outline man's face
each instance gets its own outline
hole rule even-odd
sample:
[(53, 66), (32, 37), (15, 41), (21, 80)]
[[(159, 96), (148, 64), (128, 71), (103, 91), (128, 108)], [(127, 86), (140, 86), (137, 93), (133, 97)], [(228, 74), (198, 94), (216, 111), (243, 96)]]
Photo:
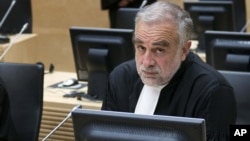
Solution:
[(178, 38), (175, 26), (166, 23), (162, 24), (147, 24), (143, 22), (139, 22), (136, 27), (135, 32), (134, 38), (135, 52), (136, 65), (138, 73), (140, 76), (144, 84), (152, 86), (157, 86), (167, 84), (179, 68), (182, 61), (185, 60), (186, 55), (186, 51), (184, 47), (180, 48), (178, 46)]

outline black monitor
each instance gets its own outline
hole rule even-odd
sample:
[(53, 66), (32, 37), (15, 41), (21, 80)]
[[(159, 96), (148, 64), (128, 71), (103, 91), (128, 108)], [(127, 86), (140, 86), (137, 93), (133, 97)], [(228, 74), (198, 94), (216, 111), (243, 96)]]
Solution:
[(73, 127), (74, 131), (75, 141), (206, 141), (206, 133), (205, 120), (200, 118), (195, 118), (181, 117), (171, 116), (149, 115), (143, 115), (131, 113), (109, 111), (91, 110), (81, 109), (77, 109), (72, 112), (72, 119)]
[(206, 59), (206, 62), (215, 68), (219, 70), (225, 70), (250, 71), (250, 34), (248, 33), (241, 32), (219, 31), (206, 31), (205, 34)]
[(206, 30), (225, 31), (241, 31), (245, 25), (246, 23), (246, 15), (245, 4), (245, 0), (232, 0), (230, 1), (206, 1), (188, 2), (184, 2), (184, 8), (190, 15), (194, 23), (194, 33), (192, 37), (194, 39), (199, 41), (198, 48), (199, 50), (203, 51), (205, 50), (204, 41), (204, 33)]
[(136, 15), (139, 10), (139, 8), (120, 8), (117, 10), (116, 17), (116, 23), (115, 28), (128, 29), (134, 29), (135, 23), (135, 19)]
[(107, 77), (112, 70), (118, 65), (124, 62), (134, 58), (134, 49), (132, 41), (133, 30), (127, 29), (119, 29), (101, 28), (79, 27), (70, 27), (70, 36), (72, 44), (73, 53), (77, 77), (79, 81), (88, 81), (88, 96), (91, 96), (97, 99), (103, 99), (103, 95), (105, 90), (107, 81)]
[(11, 34), (15, 34), (19, 32), (22, 28), (25, 23), (27, 23), (29, 24), (27, 29), (23, 32), (26, 33), (31, 33), (32, 31), (32, 11), (31, 0), (14, 0), (16, 1), (14, 5), (10, 11), (9, 14), (7, 14), (7, 12), (10, 7), (13, 0), (0, 0), (0, 21), (2, 21), (2, 20), (6, 14), (8, 15), (6, 18), (3, 22), (2, 26), (0, 28), (0, 34), (7, 35)]

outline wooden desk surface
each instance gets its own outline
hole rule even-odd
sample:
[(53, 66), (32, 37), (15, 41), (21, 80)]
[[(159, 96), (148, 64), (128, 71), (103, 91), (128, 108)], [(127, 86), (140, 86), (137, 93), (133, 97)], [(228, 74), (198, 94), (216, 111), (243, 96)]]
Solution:
[[(71, 112), (72, 108), (76, 106), (81, 104), (82, 108), (89, 109), (100, 109), (102, 102), (100, 101), (95, 101), (83, 98), (81, 100), (77, 100), (77, 98), (69, 98), (63, 97), (63, 95), (77, 89), (52, 88), (48, 86), (50, 86), (66, 80), (72, 78), (76, 78), (76, 74), (71, 72), (52, 72), (54, 73), (44, 75), (44, 94), (43, 111), (41, 124), (39, 136), (39, 141), (43, 140), (43, 138), (47, 136), (59, 123), (63, 121), (66, 116)], [(53, 141), (59, 140), (62, 141), (74, 141), (74, 133), (72, 125), (72, 119), (70, 118), (58, 129), (47, 139)], [(86, 87), (84, 88), (76, 90), (78, 91), (82, 91), (87, 92), (87, 88)]]
[[(15, 42), (16, 43), (18, 43), (32, 38), (38, 35), (36, 34), (32, 34), (34, 33), (30, 34), (23, 34), (18, 37)], [(13, 36), (9, 36), (10, 40), (10, 41), (11, 42), (7, 43), (0, 44), (0, 48), (4, 48), (8, 46), (9, 44), (9, 43), (13, 42), (14, 38), (15, 40), (16, 35), (11, 35)]]
[[(11, 59), (6, 59), (6, 57), (8, 58), (10, 56), (14, 56), (14, 58), (19, 56), (24, 55), (29, 58), (30, 54), (27, 55), (27, 53), (22, 53), (26, 50), (30, 50), (29, 46), (31, 45), (29, 44), (26, 44), (26, 42), (29, 43), (30, 40), (37, 36), (38, 35), (33, 33), (31, 34), (21, 34), (20, 36), (16, 35), (9, 36), (10, 40), (10, 41), (11, 42), (7, 43), (0, 44), (0, 54), (1, 56), (5, 49), (7, 49), (9, 47), (10, 43), (14, 42), (11, 49), (7, 53), (4, 57), (3, 60), (0, 60), (1, 61), (6, 61), (10, 62)], [(17, 62), (19, 62), (23, 61), (19, 59), (15, 59), (19, 61)]]
[[(70, 72), (54, 72), (50, 74), (45, 74), (44, 79), (44, 102), (57, 103), (64, 104), (77, 105), (79, 104), (83, 106), (83, 108), (96, 109), (100, 109), (102, 102), (98, 100), (92, 100), (84, 98), (80, 99), (82, 100), (77, 100), (77, 98), (67, 97), (63, 97), (63, 95), (71, 92), (72, 91), (84, 92), (87, 93), (87, 87), (86, 87), (79, 89), (61, 88), (52, 88), (48, 86), (67, 80), (71, 78), (75, 78), (76, 80), (76, 73)], [(84, 85), (84, 82), (80, 82), (78, 83), (83, 83)], [(86, 85), (86, 82), (85, 83)]]

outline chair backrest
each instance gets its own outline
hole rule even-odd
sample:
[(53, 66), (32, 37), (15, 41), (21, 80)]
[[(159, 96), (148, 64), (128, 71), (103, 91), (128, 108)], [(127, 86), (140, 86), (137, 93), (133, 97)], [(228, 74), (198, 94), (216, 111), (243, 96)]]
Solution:
[(12, 120), (12, 124), (15, 130), (9, 132), (14, 132), (18, 137), (18, 141), (37, 141), (38, 139), (42, 114), (43, 104), (43, 89), (44, 67), (42, 64), (34, 64), (12, 63), (0, 63), (0, 76), (4, 85), (6, 91), (8, 95), (9, 107), (8, 111), (10, 112), (10, 117)]
[(31, 0), (16, 0), (16, 1), (14, 5), (10, 11), (8, 15), (7, 12), (13, 0), (0, 0), (0, 22), (5, 16), (6, 13), (7, 15), (7, 16), (2, 25), (0, 29), (0, 33), (3, 34), (15, 34), (19, 32), (22, 28), (25, 23), (29, 23), (28, 26), (24, 32), (25, 33), (32, 33), (33, 22), (32, 13), (32, 5)]
[(116, 17), (116, 23), (115, 28), (128, 29), (134, 29), (135, 23), (135, 17), (137, 13), (139, 10), (139, 8), (120, 8), (117, 10)]
[(229, 82), (232, 86), (234, 88), (236, 101), (237, 109), (237, 117), (236, 124), (250, 124), (250, 72), (246, 72), (230, 71), (221, 71), (220, 69), (220, 73), (225, 76), (225, 77)]

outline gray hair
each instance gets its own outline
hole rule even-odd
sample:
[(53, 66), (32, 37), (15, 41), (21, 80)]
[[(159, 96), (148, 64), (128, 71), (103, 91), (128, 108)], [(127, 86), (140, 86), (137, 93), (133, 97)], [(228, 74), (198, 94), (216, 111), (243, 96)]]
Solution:
[(142, 22), (156, 24), (160, 22), (169, 22), (176, 26), (177, 32), (179, 38), (178, 40), (178, 44), (179, 46), (183, 46), (185, 43), (186, 42), (191, 39), (191, 36), (193, 28), (193, 22), (188, 13), (179, 6), (175, 4), (165, 1), (158, 1), (150, 5), (148, 5), (141, 9), (137, 14), (135, 20), (135, 26), (137, 25), (139, 21), (144, 21)]

